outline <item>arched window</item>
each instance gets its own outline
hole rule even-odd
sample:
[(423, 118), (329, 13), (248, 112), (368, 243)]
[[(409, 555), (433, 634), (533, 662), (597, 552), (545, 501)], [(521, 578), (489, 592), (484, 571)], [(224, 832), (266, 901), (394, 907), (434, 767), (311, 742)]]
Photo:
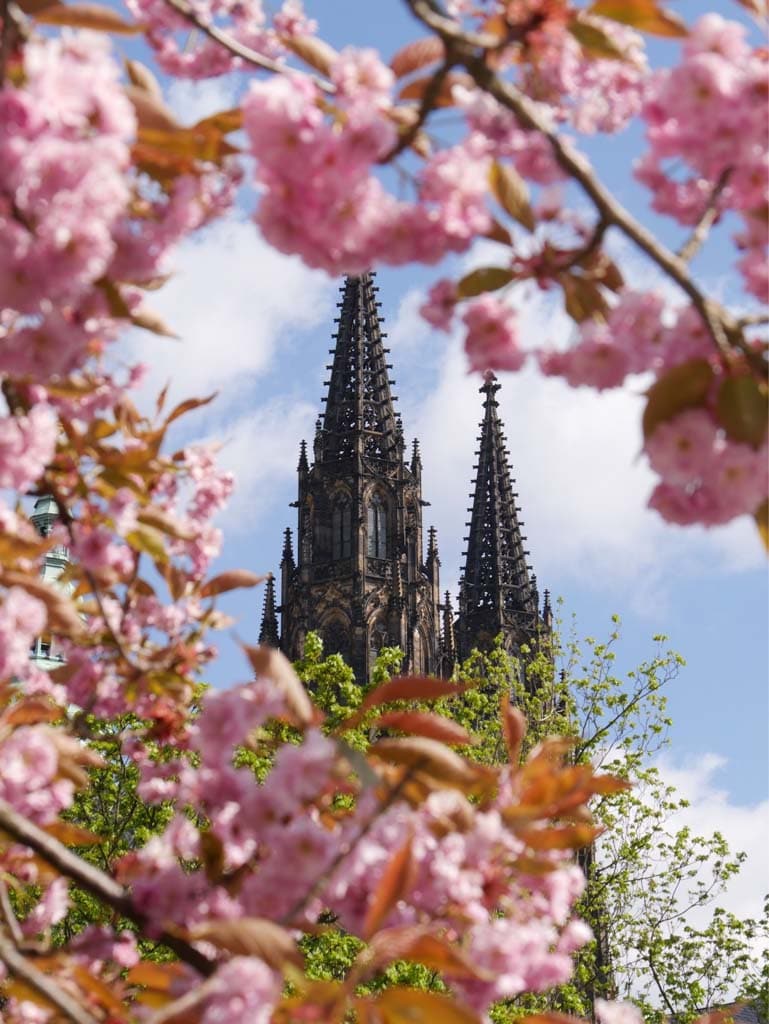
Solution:
[(380, 650), (384, 647), (390, 645), (386, 628), (384, 622), (380, 620), (370, 626), (369, 639), (369, 668), (373, 667)]
[(348, 621), (339, 616), (335, 616), (323, 624), (319, 630), (323, 641), (325, 655), (339, 653), (344, 659), (349, 660), (350, 650), (350, 629)]
[(381, 497), (375, 494), (369, 504), (367, 514), (367, 553), (369, 557), (378, 558), (387, 558), (387, 518), (386, 507)]
[(347, 499), (342, 499), (334, 505), (332, 517), (332, 556), (334, 560), (347, 558), (351, 557), (351, 502)]

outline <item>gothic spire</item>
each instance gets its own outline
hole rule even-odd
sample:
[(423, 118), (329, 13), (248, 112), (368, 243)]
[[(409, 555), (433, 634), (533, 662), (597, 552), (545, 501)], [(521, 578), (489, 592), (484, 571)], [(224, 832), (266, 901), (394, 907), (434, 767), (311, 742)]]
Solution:
[(259, 636), (259, 643), (278, 648), (280, 644), (276, 609), (274, 579), (273, 575), (270, 573), (267, 578)]
[(342, 288), (338, 326), (330, 372), (325, 412), (316, 447), (316, 462), (334, 462), (358, 455), (391, 461), (401, 457), (402, 435), (394, 409), (386, 356), (376, 298), (376, 290), (371, 272), (357, 276), (347, 276)]
[(525, 541), (517, 515), (514, 492), (496, 394), (500, 387), (493, 374), (487, 374), (480, 392), (484, 395), (484, 417), (482, 421), (474, 490), (464, 571), (460, 584), (459, 640), (461, 657), (466, 657), (473, 645), (486, 646), (501, 632), (508, 644), (518, 645), (533, 636), (537, 620), (537, 603), (536, 587), (526, 563)]

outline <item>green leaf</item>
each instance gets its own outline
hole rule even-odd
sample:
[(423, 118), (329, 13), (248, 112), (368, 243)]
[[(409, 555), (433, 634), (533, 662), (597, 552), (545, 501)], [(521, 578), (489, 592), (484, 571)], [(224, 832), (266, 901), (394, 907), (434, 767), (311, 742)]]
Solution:
[(528, 186), (516, 169), (509, 164), (501, 164), (495, 161), (492, 165), (489, 172), (489, 181), (492, 192), (500, 204), (509, 214), (529, 231), (533, 231), (535, 227), (535, 219), (530, 203)]
[(713, 371), (709, 363), (704, 359), (694, 359), (674, 367), (657, 380), (647, 393), (647, 403), (643, 416), (643, 438), (648, 439), (660, 423), (667, 422), (683, 410), (703, 405), (713, 380)]
[(457, 296), (461, 299), (473, 297), (486, 292), (498, 290), (512, 281), (513, 277), (512, 271), (506, 268), (496, 267), (485, 267), (474, 270), (463, 277), (457, 284)]
[(753, 376), (728, 376), (719, 387), (717, 402), (717, 412), (718, 420), (732, 440), (749, 444), (756, 448), (760, 447), (766, 437), (769, 420), (769, 405), (766, 387)]

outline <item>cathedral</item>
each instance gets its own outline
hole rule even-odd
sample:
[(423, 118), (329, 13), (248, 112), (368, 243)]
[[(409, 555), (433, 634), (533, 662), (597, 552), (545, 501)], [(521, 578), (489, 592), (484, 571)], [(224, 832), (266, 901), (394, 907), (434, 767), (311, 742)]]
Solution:
[(441, 594), (437, 535), (432, 526), (424, 537), (421, 454), (416, 439), (407, 453), (401, 420), (395, 409), (376, 287), (372, 273), (346, 279), (342, 287), (324, 408), (317, 422), (310, 458), (305, 440), (301, 442), (298, 469), (296, 545), (290, 528), (286, 530), (280, 567), (280, 602), (278, 606), (273, 576), (267, 582), (259, 641), (281, 648), (291, 660), (301, 656), (307, 631), (320, 633), (326, 653), (340, 652), (360, 680), (367, 680), (380, 647), (397, 645), (404, 653), (403, 672), (447, 676), (474, 648), (489, 649), (500, 634), (506, 649), (513, 654), (551, 628), (552, 616), (547, 590), (541, 610), (536, 580), (528, 565), (496, 397), (500, 384), (488, 373), (481, 388), (482, 417), (471, 497), (469, 528), (456, 614), (449, 593)]

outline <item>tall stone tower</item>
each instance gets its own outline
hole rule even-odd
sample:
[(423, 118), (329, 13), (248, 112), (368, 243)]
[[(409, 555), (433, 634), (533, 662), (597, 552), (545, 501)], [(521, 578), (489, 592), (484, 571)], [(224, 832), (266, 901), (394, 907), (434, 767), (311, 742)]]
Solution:
[(497, 636), (502, 635), (505, 648), (511, 653), (518, 654), (522, 644), (533, 646), (540, 634), (551, 629), (552, 617), (548, 592), (540, 615), (536, 577), (529, 568), (518, 513), (503, 428), (498, 413), (497, 393), (501, 387), (492, 374), (488, 373), (482, 387), (484, 415), (480, 427), (474, 488), (471, 498), (469, 529), (463, 574), (460, 580), (458, 616), (455, 633), (459, 660), (466, 658), (474, 647), (485, 651), (492, 646)]
[[(427, 555), (423, 560), (421, 460), (417, 442), (406, 460), (402, 425), (395, 411), (386, 353), (372, 274), (346, 278), (342, 289), (324, 413), (317, 423), (311, 463), (303, 441), (298, 464), (298, 521), (296, 555), (287, 529), (281, 565), (281, 647), (290, 659), (301, 656), (305, 634), (311, 629), (320, 632), (327, 652), (341, 652), (361, 681), (366, 680), (379, 648), (395, 644), (405, 652), (404, 671), (437, 674), (443, 670), (440, 622), (439, 562), (435, 532), (430, 531)], [(271, 593), (267, 592), (262, 620), (262, 641), (273, 642), (277, 632), (276, 611)]]

